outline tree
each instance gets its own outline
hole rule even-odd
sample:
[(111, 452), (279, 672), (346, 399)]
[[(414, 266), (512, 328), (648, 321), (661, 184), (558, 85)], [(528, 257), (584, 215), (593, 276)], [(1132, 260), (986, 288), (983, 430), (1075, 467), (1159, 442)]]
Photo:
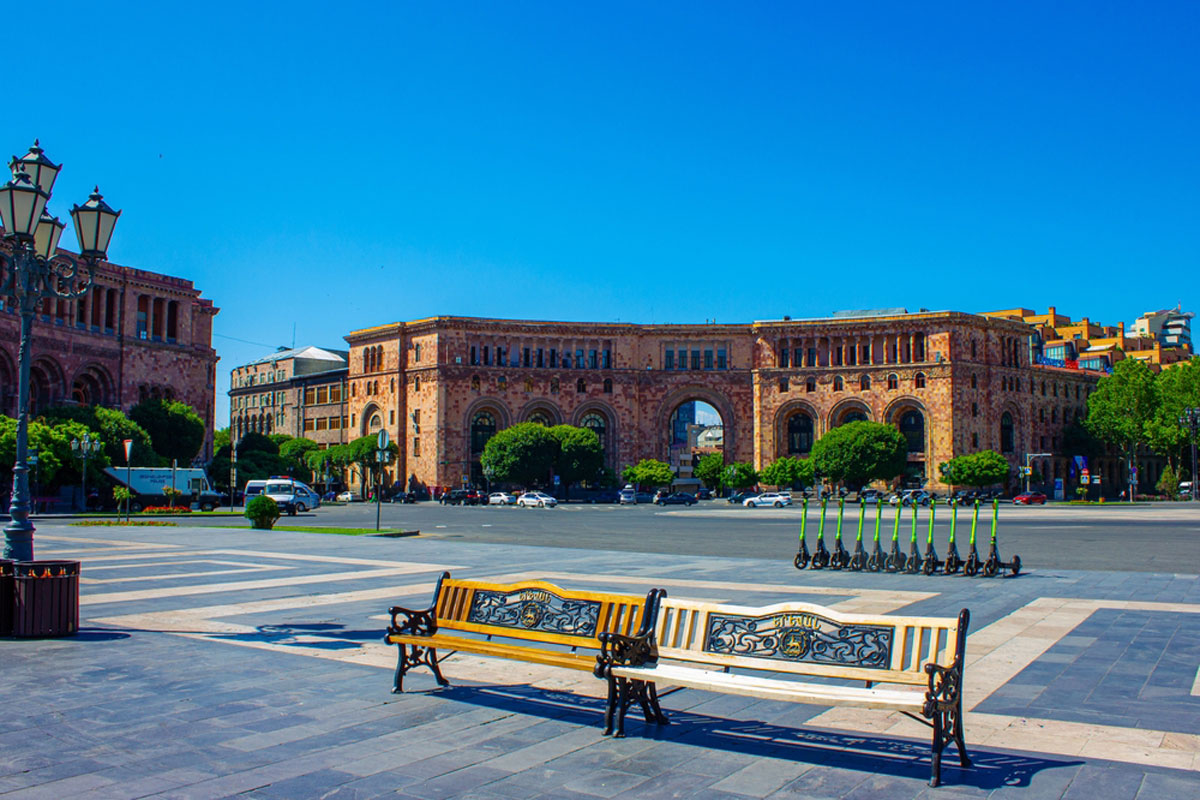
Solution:
[(198, 453), (204, 442), (206, 427), (204, 422), (191, 407), (182, 402), (157, 399), (149, 399), (130, 408), (129, 417), (149, 434), (154, 451), (168, 462), (173, 459), (186, 466)]
[(1011, 471), (1008, 461), (1000, 454), (992, 450), (986, 450), (978, 453), (962, 455), (938, 465), (943, 481), (955, 486), (969, 486), (980, 488), (1002, 482), (1007, 478)]
[[(263, 434), (252, 432), (244, 435), (239, 441), (237, 447), (237, 476), (239, 485), (244, 487), (247, 481), (266, 479), (273, 475), (286, 474), (287, 464), (279, 455), (278, 446)], [(221, 448), (210, 463), (209, 476), (221, 485), (227, 483), (230, 472), (230, 462), (231, 448)]]
[(558, 439), (550, 433), (550, 429), (538, 423), (527, 422), (517, 424), (498, 432), (488, 440), (481, 457), (481, 464), (485, 471), (490, 470), (494, 480), (504, 483), (512, 483), (524, 486), (541, 486), (547, 483), (559, 451)]
[(38, 418), (46, 424), (53, 426), (65, 421), (74, 421), (82, 424), (105, 443), (105, 452), (110, 463), (126, 466), (124, 440), (132, 439), (130, 466), (164, 466), (163, 459), (153, 450), (149, 433), (119, 410), (96, 406), (57, 406), (45, 410)]
[[(71, 448), (71, 440), (80, 440), (91, 431), (82, 423), (70, 420), (62, 421), (52, 426), (38, 420), (32, 420), (28, 427), (28, 443), (31, 453), (36, 448), (38, 459), (36, 469), (30, 468), (31, 483), (36, 477), (38, 490), (44, 494), (56, 490), (60, 487), (78, 483), (81, 477), (80, 460), (73, 455)], [(17, 420), (0, 415), (0, 481), (11, 486), (12, 470), (16, 455), (16, 436)], [(99, 477), (103, 468), (110, 464), (106, 450), (102, 449), (100, 453), (89, 460), (87, 466), (89, 476)]]
[[(1111, 375), (1101, 378), (1095, 390), (1088, 398), (1088, 413), (1085, 424), (1089, 431), (1099, 439), (1119, 449), (1129, 463), (1133, 464), (1139, 446), (1146, 441), (1146, 426), (1153, 416), (1155, 407), (1154, 374), (1148, 365), (1137, 359), (1127, 358), (1116, 363)], [(1132, 473), (1130, 479), (1130, 499), (1135, 494)]]
[(771, 463), (761, 471), (761, 479), (764, 483), (778, 487), (802, 488), (811, 484), (813, 477), (813, 466), (808, 459), (802, 459), (792, 456), (784, 456)]
[(708, 453), (701, 457), (693, 472), (694, 476), (702, 482), (704, 486), (714, 491), (720, 489), (724, 483), (725, 466), (723, 453)]
[(311, 481), (314, 472), (308, 464), (308, 454), (315, 452), (321, 452), (318, 443), (310, 439), (302, 437), (291, 438), (279, 445), (279, 457), (288, 464), (288, 473), (294, 477), (306, 481)]
[(760, 476), (749, 462), (733, 462), (726, 470), (725, 483), (732, 488), (740, 490), (753, 486), (759, 482)]
[(890, 425), (866, 421), (847, 423), (831, 430), (815, 442), (810, 456), (815, 472), (825, 478), (853, 487), (859, 487), (873, 480), (891, 480), (903, 472), (907, 462), (907, 442), (901, 433)]
[(232, 441), (230, 429), (229, 427), (214, 430), (213, 443), (214, 450), (224, 446), (231, 445)]
[(627, 482), (644, 487), (650, 487), (669, 486), (674, 480), (676, 476), (667, 463), (654, 459), (642, 459), (638, 464), (626, 466), (621, 475)]
[(1155, 488), (1160, 493), (1165, 495), (1171, 499), (1175, 499), (1178, 492), (1178, 486), (1179, 480), (1173, 468), (1168, 464), (1163, 470)]
[(1181, 466), (1180, 457), (1190, 444), (1190, 433), (1179, 421), (1185, 409), (1200, 407), (1200, 356), (1165, 368), (1153, 380), (1155, 408), (1145, 425), (1146, 444), (1154, 451), (1166, 457), (1176, 474)]
[(603, 465), (603, 452), (599, 439), (594, 431), (587, 428), (565, 425), (558, 425), (549, 428), (549, 433), (557, 442), (558, 450), (553, 463), (554, 474), (559, 476), (563, 491), (567, 492), (572, 484), (581, 481), (591, 481), (597, 478)]
[(370, 434), (356, 439), (346, 445), (348, 463), (358, 465), (362, 479), (364, 489), (375, 486), (379, 481), (382, 467), (393, 462), (398, 454), (399, 449), (395, 442), (389, 442), (384, 460), (381, 462), (378, 455), (378, 434)]

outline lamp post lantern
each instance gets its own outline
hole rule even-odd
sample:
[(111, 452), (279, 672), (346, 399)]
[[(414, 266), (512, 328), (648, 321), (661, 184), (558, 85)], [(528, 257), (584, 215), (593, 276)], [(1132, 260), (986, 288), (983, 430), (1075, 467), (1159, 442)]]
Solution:
[(91, 439), (90, 434), (85, 434), (82, 440), (72, 439), (71, 448), (73, 455), (81, 460), (81, 473), (82, 511), (86, 514), (88, 505), (87, 501), (88, 497), (86, 488), (87, 464), (92, 457), (98, 454), (102, 446), (101, 441)]
[(97, 264), (104, 259), (119, 213), (107, 205), (97, 189), (82, 206), (73, 206), (71, 212), (80, 248), (78, 257), (57, 253), (57, 244), (65, 225), (45, 210), (61, 165), (50, 162), (36, 140), (27, 154), (10, 162), (12, 178), (0, 188), (0, 220), (6, 252), (0, 252), (0, 297), (12, 297), (16, 300), (21, 323), (18, 357), (18, 388), (16, 449), (9, 523), (5, 528), (4, 558), (25, 561), (33, 561), (33, 534), (35, 529), (29, 519), (28, 436), (32, 326), (37, 308), (45, 299), (79, 299), (91, 289)]
[(1191, 476), (1190, 499), (1194, 502), (1198, 500), (1197, 493), (1197, 438), (1200, 427), (1200, 408), (1194, 407), (1187, 407), (1180, 418), (1180, 422), (1188, 431), (1191, 450)]

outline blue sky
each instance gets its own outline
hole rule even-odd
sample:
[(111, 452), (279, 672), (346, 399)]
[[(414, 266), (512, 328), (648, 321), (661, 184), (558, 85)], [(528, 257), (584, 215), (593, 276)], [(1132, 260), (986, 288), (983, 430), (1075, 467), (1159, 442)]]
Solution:
[(52, 52), (15, 61), (17, 85), (46, 87), (50, 102), (20, 91), (25, 116), (5, 114), (0, 142), (19, 155), (35, 136), (65, 168), (51, 208), (61, 216), (96, 183), (123, 214), (109, 255), (119, 263), (188, 277), (217, 304), (218, 420), (226, 419), (229, 369), (293, 341), (336, 347), (351, 328), (438, 314), (648, 322), (738, 321), (824, 315), (836, 309), (903, 306), (974, 311), (1021, 305), (1116, 323), (1177, 302), (1196, 309), (1200, 113), (1195, 45), (1200, 7), (1193, 3), (1092, 3), (1071, 3), (481, 3), (367, 3), (43, 4), (36, 16), (52, 24)]

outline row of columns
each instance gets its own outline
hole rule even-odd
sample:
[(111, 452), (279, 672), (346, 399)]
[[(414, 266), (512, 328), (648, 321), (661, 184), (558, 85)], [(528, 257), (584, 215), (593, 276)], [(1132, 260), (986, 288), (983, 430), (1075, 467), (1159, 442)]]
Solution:
[(921, 333), (908, 334), (885, 334), (862, 336), (850, 336), (783, 339), (779, 342), (776, 362), (778, 367), (789, 368), (886, 365), (926, 362), (928, 356), (926, 335)]

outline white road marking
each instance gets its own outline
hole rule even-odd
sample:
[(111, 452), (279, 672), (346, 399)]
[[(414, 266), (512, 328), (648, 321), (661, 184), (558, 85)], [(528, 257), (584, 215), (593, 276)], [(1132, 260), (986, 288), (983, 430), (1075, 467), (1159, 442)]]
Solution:
[(1196, 677), (1191, 690), (1191, 694), (1195, 696), (1200, 696), (1200, 668), (1198, 668)]

